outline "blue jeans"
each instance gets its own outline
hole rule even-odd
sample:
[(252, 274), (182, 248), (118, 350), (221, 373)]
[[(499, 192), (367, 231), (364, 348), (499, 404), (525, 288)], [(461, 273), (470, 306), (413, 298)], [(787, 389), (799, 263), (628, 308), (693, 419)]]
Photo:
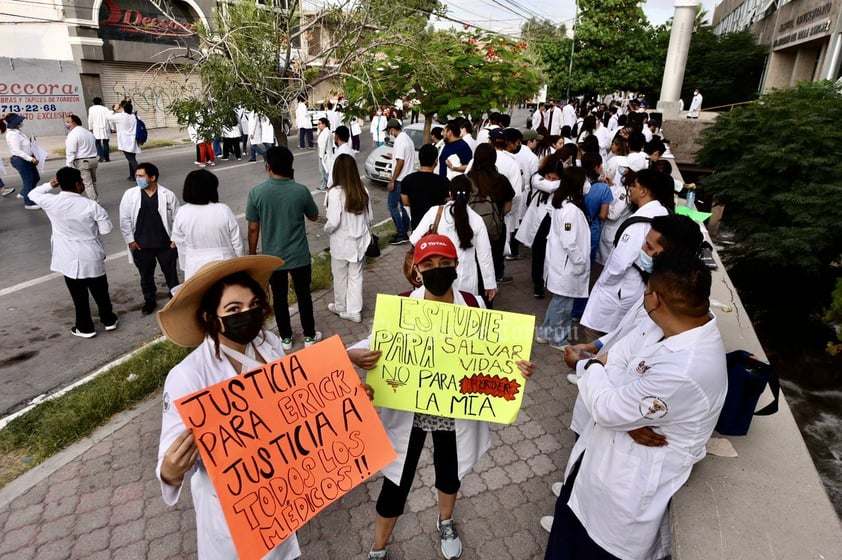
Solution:
[(40, 176), (38, 169), (36, 165), (17, 156), (11, 156), (10, 162), (20, 175), (22, 180), (22, 188), (20, 192), (24, 199), (25, 206), (31, 206), (36, 204), (28, 197), (28, 193), (37, 186)]
[(222, 153), (222, 147), (220, 138), (216, 137), (212, 140), (213, 149), (216, 156), (220, 156)]
[(274, 145), (267, 143), (259, 143), (257, 144), (251, 144), (250, 159), (255, 160), (258, 153), (265, 159), (266, 151)]
[(313, 132), (312, 128), (299, 128), (299, 148), (305, 148), (305, 138), (306, 140), (306, 147), (312, 148), (314, 144), (313, 141)]
[(544, 322), (538, 329), (537, 336), (547, 339), (548, 343), (554, 346), (562, 346), (567, 345), (571, 328), (571, 314), (575, 298), (554, 294), (546, 311)]
[(402, 236), (406, 236), (408, 232), (410, 223), (409, 217), (401, 202), (401, 181), (396, 181), (394, 190), (388, 192), (387, 202), (391, 217), (396, 227), (397, 235)]
[(320, 184), (317, 190), (323, 191), (327, 189), (328, 185), (327, 186), (329, 175), (329, 173), (320, 157), (317, 164), (320, 176)]
[(106, 138), (107, 139), (96, 139), (95, 144), (97, 149), (98, 157), (106, 161), (110, 161), (110, 140)]

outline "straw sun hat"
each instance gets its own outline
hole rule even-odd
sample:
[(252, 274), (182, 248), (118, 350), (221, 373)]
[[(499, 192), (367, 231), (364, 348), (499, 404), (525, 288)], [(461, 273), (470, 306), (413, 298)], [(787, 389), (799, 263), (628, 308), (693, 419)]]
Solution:
[(273, 272), (285, 263), (281, 258), (267, 255), (252, 255), (211, 262), (203, 266), (189, 279), (179, 287), (172, 298), (162, 310), (157, 313), (158, 322), (164, 335), (176, 345), (192, 347), (201, 344), (205, 336), (205, 332), (197, 318), (197, 311), (204, 295), (216, 282), (234, 273), (246, 272), (263, 287), (266, 287)]

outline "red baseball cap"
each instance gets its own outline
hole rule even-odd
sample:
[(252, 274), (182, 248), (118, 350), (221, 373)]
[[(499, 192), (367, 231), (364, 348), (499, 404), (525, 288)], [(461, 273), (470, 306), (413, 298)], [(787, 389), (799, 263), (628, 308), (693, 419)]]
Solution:
[(414, 255), (414, 264), (418, 264), (428, 258), (435, 256), (449, 257), (454, 259), (458, 258), (456, 248), (452, 242), (448, 237), (437, 234), (423, 236), (415, 248)]

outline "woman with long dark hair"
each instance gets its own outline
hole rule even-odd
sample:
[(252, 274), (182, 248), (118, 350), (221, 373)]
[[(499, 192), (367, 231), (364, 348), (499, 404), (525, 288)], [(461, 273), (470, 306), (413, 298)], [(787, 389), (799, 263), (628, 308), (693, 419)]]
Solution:
[(474, 188), (473, 193), (469, 196), (468, 206), (474, 206), (490, 199), (498, 214), (502, 231), (488, 231), (491, 247), (492, 256), (497, 284), (512, 282), (511, 277), (504, 276), (504, 252), (506, 237), (506, 230), (503, 218), (511, 209), (515, 193), (513, 187), (505, 176), (498, 172), (496, 167), (497, 153), (496, 149), (489, 143), (477, 145), (471, 167), (467, 174)]
[(25, 117), (14, 113), (8, 113), (0, 121), (0, 134), (4, 134), (11, 153), (10, 163), (18, 172), (22, 180), (22, 187), (20, 193), (24, 200), (25, 209), (32, 210), (41, 209), (38, 205), (29, 198), (28, 194), (37, 184), (40, 179), (38, 168), (39, 160), (34, 156), (30, 139), (21, 130)]
[[(434, 206), (427, 211), (410, 237), (410, 242), (416, 246), (429, 231), (442, 209), (436, 232), (449, 238), (457, 249), (458, 260), (457, 269), (457, 278), (454, 285), (457, 289), (484, 296), (487, 301), (491, 302), (496, 294), (496, 283), (490, 243), (483, 218), (468, 206), (468, 200), (473, 189), (470, 179), (463, 174), (455, 176), (450, 184), (450, 199), (442, 206)], [(480, 294), (480, 285), (484, 286), (484, 292)]]
[(542, 325), (537, 329), (536, 343), (548, 343), (551, 347), (562, 350), (569, 342), (573, 304), (576, 298), (587, 297), (590, 273), (590, 228), (584, 212), (585, 206), (583, 192), (586, 176), (582, 168), (568, 167), (563, 170), (559, 187), (552, 196), (551, 227), (548, 237), (545, 276), (547, 290), (553, 294)]
[(334, 295), (334, 302), (328, 304), (328, 309), (342, 318), (355, 322), (360, 322), (363, 303), (363, 271), (365, 264), (365, 252), (370, 240), (370, 223), (373, 215), (368, 191), (361, 181), (356, 163), (352, 155), (340, 154), (334, 161), (332, 173), (333, 182), (325, 196), (326, 216), (325, 231), (330, 237), (331, 268), (333, 277)]

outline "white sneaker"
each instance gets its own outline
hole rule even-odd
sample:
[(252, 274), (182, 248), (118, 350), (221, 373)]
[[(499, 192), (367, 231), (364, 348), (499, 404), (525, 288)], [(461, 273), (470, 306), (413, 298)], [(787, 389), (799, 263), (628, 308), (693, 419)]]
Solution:
[(384, 549), (380, 551), (375, 551), (371, 550), (368, 554), (367, 559), (370, 560), (387, 560), (387, 554), (386, 549)]
[(540, 336), (536, 336), (535, 338), (535, 342), (539, 344), (546, 344), (548, 343), (548, 339), (545, 338)]
[(40, 210), (41, 208), (39, 205), (35, 204), (31, 205), (26, 205), (24, 206), (25, 210)]
[(342, 312), (338, 314), (341, 319), (348, 320), (357, 323), (361, 323), (361, 313), (356, 313)]
[(551, 531), (554, 519), (554, 516), (543, 516), (540, 520), (541, 527), (549, 533)]
[(557, 481), (559, 482), (554, 482), (551, 486), (551, 490), (553, 494), (557, 497), (561, 496), (560, 495), (561, 490), (563, 486), (563, 482)]
[(444, 558), (451, 560), (460, 558), (462, 553), (462, 543), (456, 531), (454, 523), (451, 517), (451, 519), (441, 521), (437, 520), (436, 528), (440, 531), (441, 549)]
[(282, 347), (285, 352), (289, 352), (292, 350), (293, 346), (293, 340), (291, 337), (289, 338), (282, 339)]
[(337, 315), (341, 315), (344, 311), (338, 309), (335, 303), (328, 303), (327, 307), (329, 311)]
[(570, 373), (568, 374), (567, 374), (566, 378), (569, 383), (574, 385), (578, 385), (579, 380), (577, 375), (574, 373)]
[(314, 337), (305, 337), (304, 344), (305, 348), (309, 347), (318, 342), (321, 341), (323, 337), (321, 331), (316, 331)]

